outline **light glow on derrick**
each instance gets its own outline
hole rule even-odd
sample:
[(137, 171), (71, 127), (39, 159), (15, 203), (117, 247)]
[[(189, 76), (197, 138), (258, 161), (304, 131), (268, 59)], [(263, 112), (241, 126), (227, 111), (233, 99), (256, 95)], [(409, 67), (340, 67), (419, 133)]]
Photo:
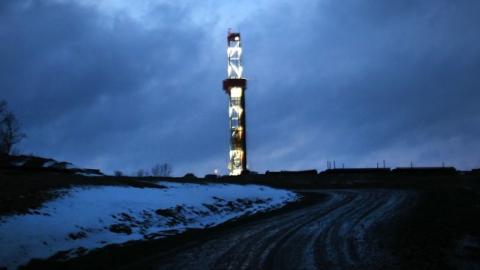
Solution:
[(230, 94), (231, 98), (239, 98), (241, 97), (243, 93), (243, 89), (239, 87), (232, 87), (230, 90)]
[(242, 51), (240, 37), (240, 33), (229, 33), (227, 39), (228, 43), (227, 52), (228, 61), (227, 70), (227, 79), (223, 81), (224, 90), (229, 96), (229, 116), (230, 144), (228, 168), (230, 175), (240, 175), (247, 171), (246, 146), (245, 101), (244, 92), (246, 88), (246, 81), (243, 77), (242, 56)]
[(234, 79), (238, 78), (242, 78), (243, 70), (243, 68), (241, 62), (242, 50), (239, 37), (238, 38), (234, 38), (234, 40), (229, 42), (229, 45), (227, 49), (228, 63), (227, 72), (228, 78)]
[(242, 171), (243, 173), (242, 163), (244, 152), (241, 150), (237, 150), (230, 150), (230, 160), (229, 167), (230, 175), (241, 175)]

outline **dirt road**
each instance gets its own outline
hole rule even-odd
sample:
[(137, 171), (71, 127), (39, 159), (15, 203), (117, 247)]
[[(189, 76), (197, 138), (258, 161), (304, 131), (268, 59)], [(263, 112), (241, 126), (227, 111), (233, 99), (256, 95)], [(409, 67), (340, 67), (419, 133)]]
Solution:
[(327, 194), (326, 200), (307, 207), (250, 223), (240, 228), (236, 228), (213, 236), (207, 241), (191, 243), (173, 253), (158, 257), (148, 263), (149, 268), (156, 269), (353, 269), (368, 269), (383, 268), (389, 265), (393, 260), (383, 248), (382, 241), (383, 236), (374, 230), (376, 224), (387, 221), (401, 209), (406, 208), (415, 196), (411, 193), (404, 191), (380, 190), (325, 190), (315, 192)]

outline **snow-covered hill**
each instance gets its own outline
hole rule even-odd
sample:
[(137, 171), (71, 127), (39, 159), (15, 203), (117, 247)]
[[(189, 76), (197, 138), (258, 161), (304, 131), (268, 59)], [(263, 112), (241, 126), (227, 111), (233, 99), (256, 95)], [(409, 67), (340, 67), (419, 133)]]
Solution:
[(63, 161), (60, 162), (50, 158), (45, 158), (36, 156), (26, 155), (0, 155), (0, 169), (7, 170), (21, 171), (36, 172), (46, 172), (67, 173), (80, 175), (85, 176), (102, 176), (104, 175), (100, 170), (96, 169), (79, 168), (73, 165), (72, 163)]
[(151, 239), (180, 233), (190, 228), (203, 228), (213, 226), (246, 215), (278, 208), (298, 198), (296, 194), (288, 191), (253, 185), (210, 184), (208, 185), (161, 182), (160, 185), (167, 188), (139, 188), (119, 186), (98, 186), (76, 187), (71, 189), (57, 191), (65, 194), (55, 200), (45, 203), (42, 208), (32, 211), (26, 215), (0, 216), (0, 267), (5, 266), (9, 269), (14, 269), (34, 258), (47, 258), (61, 251), (67, 251), (67, 257), (79, 256), (90, 250), (114, 243), (122, 243), (133, 240)]

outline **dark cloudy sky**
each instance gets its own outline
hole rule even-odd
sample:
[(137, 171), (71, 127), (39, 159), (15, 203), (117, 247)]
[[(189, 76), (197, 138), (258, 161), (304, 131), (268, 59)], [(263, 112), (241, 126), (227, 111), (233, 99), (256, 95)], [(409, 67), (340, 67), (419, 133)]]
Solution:
[(423, 1), (326, 0), (310, 1), (262, 0), (249, 1), (85, 0), (1, 0), (0, 5), (0, 99), (5, 99), (18, 116), (28, 137), (19, 147), (23, 152), (70, 161), (79, 166), (99, 168), (107, 172), (118, 170), (131, 173), (159, 162), (170, 162), (177, 176), (191, 171), (201, 176), (217, 168), (226, 173), (228, 143), (227, 98), (221, 88), (221, 82), (226, 76), (226, 32), (230, 27), (241, 32), (243, 38), (245, 75), (249, 80), (247, 104), (249, 167), (256, 171), (287, 169), (325, 169), (326, 160), (335, 160), (348, 166), (373, 166), (385, 159), (390, 166), (409, 166), (411, 161), (420, 166), (453, 165), (463, 169), (480, 167), (480, 1), (427, 0)]

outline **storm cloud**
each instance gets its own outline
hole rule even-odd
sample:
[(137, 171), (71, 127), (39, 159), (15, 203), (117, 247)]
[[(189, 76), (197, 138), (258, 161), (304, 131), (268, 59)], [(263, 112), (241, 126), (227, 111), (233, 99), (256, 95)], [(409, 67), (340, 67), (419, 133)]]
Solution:
[(84, 167), (96, 167), (108, 172), (119, 170), (129, 173), (162, 161), (172, 163), (176, 175), (192, 172), (202, 175), (217, 168), (225, 173), (228, 145), (227, 98), (221, 89), (221, 80), (226, 77), (226, 32), (230, 27), (241, 32), (243, 41), (245, 74), (249, 81), (247, 108), (249, 168), (258, 171), (286, 169), (324, 169), (327, 159), (348, 166), (372, 166), (385, 159), (390, 166), (407, 166), (412, 162), (420, 166), (447, 164), (466, 169), (480, 166), (480, 130), (480, 37), (478, 33), (480, 5), (477, 1), (400, 1), (396, 2), (360, 1), (196, 1), (139, 1), (45, 0), (41, 1), (1, 1), (0, 11), (0, 99), (6, 99), (21, 121), (28, 138), (19, 146), (23, 152), (67, 160)]

